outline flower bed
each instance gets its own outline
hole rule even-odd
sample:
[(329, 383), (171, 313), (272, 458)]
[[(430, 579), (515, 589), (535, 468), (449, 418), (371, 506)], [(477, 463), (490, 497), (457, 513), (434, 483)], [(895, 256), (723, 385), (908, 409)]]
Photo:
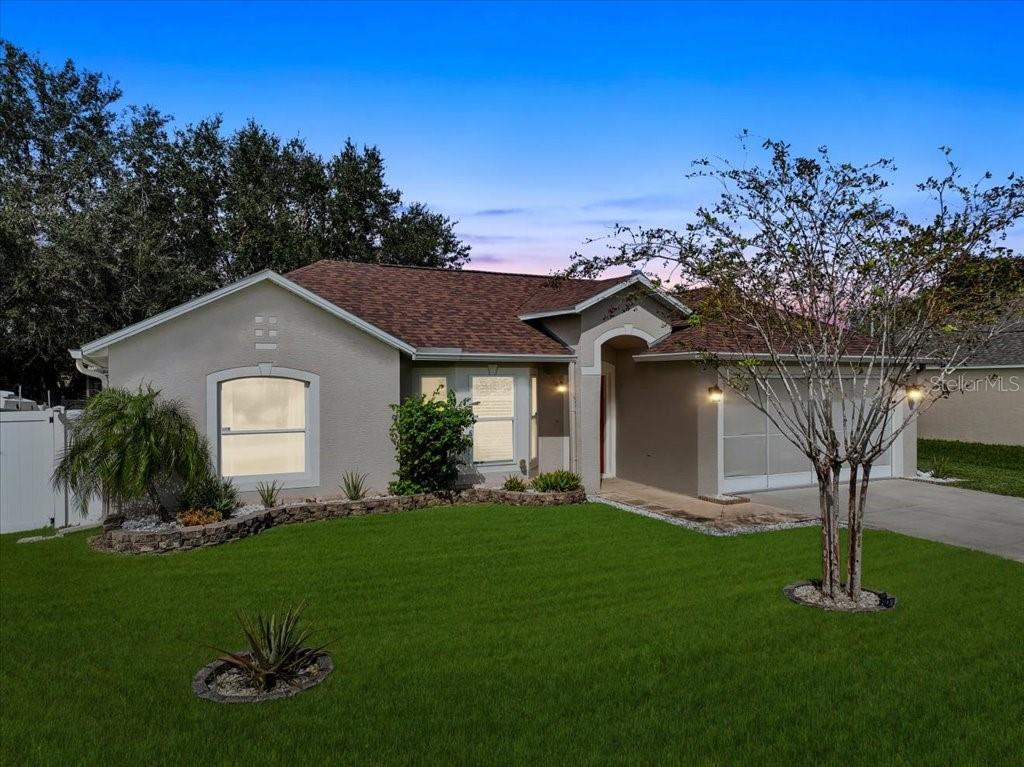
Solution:
[(471, 488), (452, 492), (371, 498), (355, 501), (332, 501), (284, 505), (206, 525), (155, 532), (137, 531), (122, 529), (117, 518), (104, 525), (104, 533), (91, 539), (90, 544), (96, 550), (129, 554), (148, 554), (209, 547), (241, 539), (280, 525), (336, 518), (413, 510), (434, 506), (479, 503), (496, 503), (519, 506), (548, 506), (585, 502), (585, 491), (555, 492), (518, 492), (487, 488)]

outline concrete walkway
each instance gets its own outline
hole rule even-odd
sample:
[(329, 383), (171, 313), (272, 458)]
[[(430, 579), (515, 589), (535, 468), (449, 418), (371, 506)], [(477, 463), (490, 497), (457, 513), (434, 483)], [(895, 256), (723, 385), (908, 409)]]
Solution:
[(756, 502), (747, 502), (731, 505), (723, 505), (622, 479), (602, 480), (599, 497), (666, 517), (683, 520), (718, 533), (752, 532), (760, 528), (771, 528), (779, 525), (804, 523), (818, 519), (817, 507), (810, 513)]
[[(865, 520), (865, 527), (882, 529), (987, 552), (1011, 559), (1024, 562), (1024, 499), (963, 489), (950, 485), (942, 485), (906, 480), (892, 479), (872, 482)], [(816, 487), (764, 491), (748, 494), (752, 501), (805, 514), (817, 514), (818, 496)]]

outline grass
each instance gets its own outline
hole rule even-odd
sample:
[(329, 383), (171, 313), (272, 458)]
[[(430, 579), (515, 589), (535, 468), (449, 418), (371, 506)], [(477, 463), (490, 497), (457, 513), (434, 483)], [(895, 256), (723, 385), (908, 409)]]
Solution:
[[(288, 526), (228, 546), (156, 557), (103, 556), (86, 548), (86, 533), (24, 546), (0, 537), (0, 764), (526, 763), (1017, 764), (1024, 749), (1024, 599), (1024, 566), (989, 555), (881, 532), (866, 531), (866, 583), (895, 592), (901, 602), (891, 614), (835, 615), (791, 604), (780, 594), (783, 584), (817, 574), (817, 529), (807, 528), (730, 539), (714, 538), (600, 505), (553, 508), (460, 507)], [(242, 645), (234, 611), (304, 600), (321, 639), (332, 639), (336, 671), (325, 683), (290, 700), (230, 707), (195, 699), (189, 690), (192, 674), (213, 656), (206, 643), (232, 648)]]
[(939, 467), (944, 474), (964, 480), (958, 486), (1005, 495), (1024, 497), (1024, 446), (986, 444), (944, 440), (920, 439), (918, 443), (918, 464), (923, 471)]

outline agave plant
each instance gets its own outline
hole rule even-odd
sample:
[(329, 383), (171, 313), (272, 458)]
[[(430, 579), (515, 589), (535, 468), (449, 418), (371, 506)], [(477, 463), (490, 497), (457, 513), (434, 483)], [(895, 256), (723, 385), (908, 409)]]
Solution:
[(249, 646), (246, 652), (234, 653), (219, 649), (222, 654), (220, 660), (239, 670), (253, 687), (266, 691), (272, 689), (280, 681), (296, 686), (302, 673), (330, 643), (314, 647), (307, 646), (313, 632), (311, 628), (301, 626), (301, 616), (305, 605), (289, 607), (281, 616), (276, 613), (250, 615), (239, 612), (238, 619)]
[(147, 386), (136, 391), (114, 388), (105, 389), (88, 400), (82, 414), (71, 427), (68, 446), (51, 478), (55, 487), (71, 489), (79, 500), (83, 511), (92, 495), (104, 495), (118, 505), (147, 497), (164, 518), (169, 518), (169, 513), (163, 502), (161, 490), (176, 483), (191, 485), (201, 480), (209, 470), (209, 451), (186, 408), (177, 401), (159, 399), (159, 391)]
[(342, 481), (339, 487), (348, 500), (360, 500), (365, 496), (366, 492), (365, 482), (368, 474), (354, 471), (347, 471), (342, 476)]
[(283, 488), (283, 483), (275, 481), (269, 483), (261, 482), (256, 485), (256, 490), (265, 509), (277, 506), (280, 492)]

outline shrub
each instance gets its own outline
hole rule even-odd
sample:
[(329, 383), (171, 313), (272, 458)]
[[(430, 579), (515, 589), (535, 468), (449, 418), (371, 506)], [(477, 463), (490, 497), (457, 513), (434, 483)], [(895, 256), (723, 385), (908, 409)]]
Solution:
[(187, 509), (213, 509), (219, 512), (223, 518), (230, 517), (238, 503), (237, 490), (230, 478), (222, 478), (213, 471), (208, 469), (204, 475), (190, 485), (186, 487), (182, 495), (182, 505)]
[(389, 495), (413, 495), (424, 491), (419, 486), (412, 482), (407, 480), (394, 480), (389, 483), (388, 488)]
[(503, 489), (507, 491), (523, 492), (528, 488), (522, 477), (516, 474), (510, 474), (505, 478), (503, 485)]
[(209, 508), (201, 508), (197, 509), (190, 509), (182, 511), (177, 514), (177, 519), (180, 524), (187, 527), (210, 524), (221, 520), (223, 516), (220, 511)]
[(445, 399), (429, 399), (422, 395), (412, 395), (399, 404), (391, 406), (394, 414), (390, 434), (396, 448), (398, 468), (396, 473), (397, 481), (391, 484), (391, 491), (402, 494), (453, 489), (472, 442), (469, 430), (475, 420), (469, 400), (457, 403), (454, 392), (450, 391)]
[(301, 615), (304, 605), (288, 609), (282, 616), (272, 613), (268, 616), (257, 614), (253, 617), (239, 612), (238, 619), (249, 646), (248, 653), (235, 653), (219, 650), (223, 654), (220, 659), (242, 672), (252, 686), (269, 691), (279, 682), (295, 684), (301, 674), (327, 646), (311, 647), (306, 646), (313, 630), (301, 626)]
[(951, 463), (948, 457), (944, 455), (936, 455), (930, 462), (929, 467), (933, 477), (939, 479), (949, 478), (951, 470)]
[(283, 484), (276, 481), (269, 483), (261, 482), (256, 485), (256, 490), (259, 495), (261, 502), (265, 509), (278, 505), (280, 491), (283, 489)]
[(159, 399), (159, 391), (147, 386), (134, 392), (118, 388), (105, 389), (88, 400), (80, 417), (74, 421), (69, 432), (69, 445), (53, 474), (53, 486), (72, 490), (80, 501), (82, 513), (91, 496), (104, 495), (119, 506), (145, 498), (164, 519), (170, 517), (164, 501), (168, 488), (192, 485), (209, 472), (209, 452), (186, 408), (177, 401)]
[(365, 482), (368, 474), (354, 471), (347, 471), (342, 476), (342, 480), (339, 488), (348, 500), (361, 500), (366, 494)]
[(582, 485), (580, 477), (575, 473), (564, 470), (559, 470), (550, 472), (538, 474), (531, 482), (533, 489), (539, 492), (566, 492), (580, 489)]

